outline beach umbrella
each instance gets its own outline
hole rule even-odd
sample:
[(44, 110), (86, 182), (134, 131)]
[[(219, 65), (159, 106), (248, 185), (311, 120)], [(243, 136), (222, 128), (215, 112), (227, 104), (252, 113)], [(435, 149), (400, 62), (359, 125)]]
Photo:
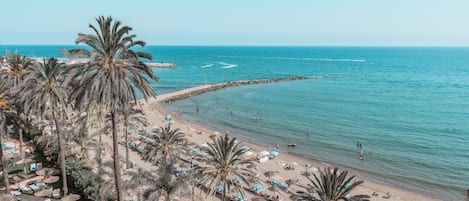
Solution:
[(12, 177), (12, 179), (14, 182), (12, 183), (16, 183), (22, 180), (23, 179), (18, 176), (16, 175)]
[(53, 190), (52, 188), (46, 188), (48, 189), (44, 189), (34, 193), (34, 196), (38, 197), (42, 197), (49, 196), (52, 194)]
[(278, 156), (279, 154), (279, 152), (273, 150), (273, 152), (272, 150), (270, 154), (273, 156)]
[(28, 158), (27, 159), (23, 159), (16, 162), (15, 164), (25, 164), (34, 162), (32, 159)]
[(0, 195), (0, 200), (5, 201), (16, 201), (16, 198), (12, 195), (6, 194), (2, 194), (4, 195)]
[(285, 181), (286, 184), (290, 186), (291, 185), (295, 184), (296, 182), (297, 181), (293, 179), (289, 179)]
[(260, 157), (265, 156), (271, 154), (267, 151), (262, 151), (259, 153), (259, 156), (262, 156)]
[(44, 169), (40, 169), (42, 170), (39, 170), (35, 172), (36, 174), (37, 175), (42, 176), (46, 175), (46, 170)]
[(51, 177), (44, 179), (43, 182), (48, 184), (55, 183), (59, 181), (59, 177), (57, 176), (51, 176)]
[(59, 175), (60, 173), (61, 172), (57, 169), (53, 168), (43, 168), (44, 172), (45, 170), (45, 175)]
[(80, 199), (80, 195), (76, 194), (69, 194), (69, 195), (62, 197), (61, 201), (76, 201)]

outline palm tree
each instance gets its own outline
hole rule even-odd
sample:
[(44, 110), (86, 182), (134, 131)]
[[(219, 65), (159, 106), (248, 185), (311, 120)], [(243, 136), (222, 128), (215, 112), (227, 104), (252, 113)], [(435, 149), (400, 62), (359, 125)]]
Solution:
[(227, 133), (225, 136), (211, 138), (212, 143), (209, 143), (207, 148), (204, 148), (208, 155), (208, 156), (200, 159), (204, 162), (200, 167), (197, 167), (201, 173), (201, 178), (206, 180), (210, 179), (209, 189), (210, 189), (208, 193), (212, 195), (216, 193), (215, 189), (219, 186), (223, 186), (222, 199), (223, 201), (226, 197), (226, 192), (230, 192), (232, 186), (241, 193), (243, 193), (242, 189), (233, 181), (238, 177), (247, 183), (249, 182), (246, 177), (254, 174), (253, 170), (247, 167), (248, 165), (252, 165), (253, 163), (252, 159), (246, 159), (243, 155), (247, 150), (244, 149), (241, 143), (236, 140), (236, 138), (230, 138)]
[[(6, 121), (7, 117), (6, 112), (10, 109), (5, 93), (0, 93), (0, 145), (3, 144), (3, 137), (6, 135), (7, 131)], [(6, 194), (10, 193), (9, 192), (9, 181), (8, 177), (7, 164), (4, 159), (3, 149), (4, 148), (0, 146), (0, 158), (2, 165), (2, 170), (4, 182), (6, 190)]]
[(311, 184), (310, 183), (306, 189), (308, 192), (300, 191), (290, 197), (294, 200), (325, 201), (369, 201), (370, 195), (359, 195), (349, 196), (349, 193), (356, 187), (364, 182), (362, 180), (354, 181), (355, 176), (347, 177), (348, 171), (343, 171), (339, 173), (337, 168), (331, 169), (326, 168), (320, 172), (320, 176), (318, 177), (314, 174), (314, 179), (307, 177)]
[(8, 55), (6, 58), (6, 62), (8, 66), (6, 73), (2, 75), (2, 80), (4, 80), (9, 83), (12, 87), (15, 87), (21, 84), (22, 81), (27, 68), (33, 64), (32, 60), (24, 56), (22, 56), (18, 54), (11, 54), (13, 55)]
[(66, 173), (65, 155), (64, 150), (65, 150), (62, 133), (61, 125), (64, 113), (63, 111), (68, 99), (68, 95), (65, 86), (63, 85), (65, 64), (58, 62), (58, 60), (54, 58), (48, 58), (50, 59), (45, 59), (40, 63), (36, 63), (29, 68), (25, 77), (24, 84), (21, 88), (22, 95), (19, 99), (20, 104), (24, 105), (24, 109), (29, 113), (35, 113), (44, 118), (47, 114), (52, 114), (52, 120), (54, 121), (58, 144), (59, 154), (61, 166), (62, 178), (64, 195), (68, 194), (67, 178)]
[[(5, 90), (11, 94), (16, 94), (15, 90), (23, 83), (25, 73), (29, 67), (33, 64), (32, 60), (24, 56), (18, 54), (6, 55), (6, 64), (8, 67), (5, 71), (0, 74), (0, 80), (1, 78), (0, 85), (4, 86)], [(18, 117), (11, 123), (15, 124), (15, 127), (18, 132), (20, 144), (20, 154), (24, 160), (23, 143), (23, 129), (29, 130), (27, 124), (26, 118), (24, 114), (23, 105), (19, 104), (12, 103), (13, 107), (11, 108), (16, 111)]]
[(150, 181), (148, 182), (151, 184), (150, 188), (146, 189), (143, 196), (146, 200), (160, 200), (160, 196), (166, 201), (171, 201), (175, 195), (176, 195), (181, 191), (188, 192), (187, 188), (187, 184), (188, 176), (186, 175), (180, 175), (179, 177), (175, 177), (173, 166), (172, 164), (166, 161), (162, 160), (158, 169), (153, 177), (149, 177)]
[(178, 159), (178, 155), (184, 152), (184, 148), (187, 148), (188, 144), (187, 138), (185, 138), (185, 134), (181, 132), (178, 128), (171, 131), (170, 125), (168, 125), (160, 128), (162, 132), (156, 135), (154, 142), (148, 144), (146, 148), (145, 147), (146, 151), (143, 158), (145, 161), (149, 161), (155, 163), (162, 159), (168, 163), (176, 161)]
[(151, 86), (148, 78), (157, 81), (158, 79), (151, 69), (138, 59), (152, 59), (152, 55), (142, 52), (137, 52), (131, 49), (137, 46), (145, 47), (145, 41), (134, 40), (137, 35), (128, 35), (132, 28), (125, 26), (121, 26), (121, 22), (110, 17), (105, 17), (101, 16), (96, 19), (98, 27), (90, 24), (89, 26), (94, 32), (94, 34), (82, 34), (81, 32), (76, 40), (76, 44), (86, 44), (94, 50), (91, 52), (85, 49), (78, 49), (69, 51), (72, 55), (83, 56), (90, 59), (84, 66), (84, 68), (75, 68), (69, 72), (71, 76), (79, 80), (79, 87), (74, 93), (73, 97), (78, 108), (88, 107), (92, 105), (105, 105), (111, 114), (113, 131), (112, 133), (114, 153), (113, 153), (117, 198), (119, 201), (123, 200), (123, 193), (120, 166), (120, 157), (118, 149), (118, 140), (119, 136), (117, 123), (119, 114), (118, 108), (130, 108), (129, 104), (138, 102), (136, 93), (137, 89), (145, 99), (156, 96), (156, 92)]

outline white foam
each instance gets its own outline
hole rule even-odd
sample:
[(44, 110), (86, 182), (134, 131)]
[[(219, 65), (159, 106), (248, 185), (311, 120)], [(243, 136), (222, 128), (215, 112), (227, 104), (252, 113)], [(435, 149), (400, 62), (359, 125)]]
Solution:
[(232, 64), (224, 62), (216, 62), (219, 64), (224, 66), (220, 67), (221, 68), (226, 69), (230, 68), (234, 68), (238, 66), (239, 65), (233, 64)]
[(364, 59), (356, 59), (338, 58), (327, 58), (301, 57), (297, 58), (293, 57), (253, 57), (235, 56), (220, 56), (222, 57), (241, 58), (261, 59), (268, 59), (287, 60), (296, 60), (315, 61), (321, 61), (340, 62), (365, 62), (368, 60)]
[(231, 65), (228, 65), (220, 67), (221, 68), (226, 69), (230, 68), (234, 68), (238, 66), (239, 65), (233, 64), (229, 64)]
[(213, 66), (213, 64), (208, 63), (210, 64), (206, 64), (202, 66), (199, 67), (201, 68), (208, 68)]

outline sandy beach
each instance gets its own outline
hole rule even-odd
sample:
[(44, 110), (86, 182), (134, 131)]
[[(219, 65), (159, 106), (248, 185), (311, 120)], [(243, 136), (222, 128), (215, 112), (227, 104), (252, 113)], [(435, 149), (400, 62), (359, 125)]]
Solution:
[[(168, 122), (165, 119), (166, 115), (171, 115), (175, 122), (172, 126), (173, 129), (178, 128), (185, 133), (188, 139), (195, 144), (200, 145), (210, 141), (209, 136), (215, 132), (224, 133), (227, 131), (220, 131), (208, 130), (202, 126), (190, 123), (176, 114), (172, 114), (166, 108), (163, 101), (175, 96), (178, 96), (202, 89), (211, 87), (211, 85), (204, 85), (191, 88), (160, 95), (156, 98), (147, 101), (149, 102), (141, 101), (143, 109), (147, 118), (152, 125), (163, 126)], [(268, 178), (262, 174), (266, 171), (279, 171), (276, 177), (284, 181), (290, 179), (301, 180), (298, 184), (303, 185), (307, 184), (307, 179), (300, 173), (305, 171), (306, 164), (311, 164), (315, 167), (320, 169), (325, 167), (325, 164), (320, 162), (293, 154), (288, 153), (286, 146), (281, 145), (279, 151), (280, 155), (274, 159), (262, 163), (258, 163), (259, 178), (264, 186), (268, 187), (266, 181)], [(353, 194), (367, 194), (371, 196), (373, 192), (378, 193), (378, 196), (372, 196), (371, 200), (383, 201), (388, 200), (420, 201), (418, 200), (432, 201), (441, 200), (421, 194), (420, 193), (396, 187), (379, 184), (367, 180), (363, 178), (358, 177), (356, 178), (366, 182), (353, 191)], [(253, 143), (244, 141), (245, 145), (251, 148), (253, 152), (267, 151), (276, 150), (275, 145), (268, 147), (257, 145)], [(147, 169), (151, 168), (151, 164), (141, 161), (139, 156), (135, 152), (131, 152), (130, 158), (135, 161), (139, 165)], [(295, 164), (295, 170), (285, 170), (283, 166), (287, 164)], [(296, 185), (292, 185), (289, 189), (291, 193), (302, 188)], [(126, 155), (122, 146), (119, 154)], [(391, 196), (390, 198), (382, 198), (389, 192)], [(284, 198), (290, 196), (284, 192), (281, 193)], [(232, 133), (231, 136), (236, 137), (236, 133)]]

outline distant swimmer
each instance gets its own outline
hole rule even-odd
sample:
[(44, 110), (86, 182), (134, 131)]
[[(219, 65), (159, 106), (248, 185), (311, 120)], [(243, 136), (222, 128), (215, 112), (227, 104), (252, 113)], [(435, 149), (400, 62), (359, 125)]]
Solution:
[(286, 145), (287, 147), (292, 148), (297, 146), (298, 145), (290, 142), (287, 144)]
[(310, 131), (307, 131), (306, 135), (309, 137), (310, 135)]
[(199, 106), (197, 104), (196, 108), (196, 112), (198, 115), (199, 111)]
[(362, 150), (360, 152), (360, 157), (359, 155), (360, 160), (364, 160), (364, 154)]

